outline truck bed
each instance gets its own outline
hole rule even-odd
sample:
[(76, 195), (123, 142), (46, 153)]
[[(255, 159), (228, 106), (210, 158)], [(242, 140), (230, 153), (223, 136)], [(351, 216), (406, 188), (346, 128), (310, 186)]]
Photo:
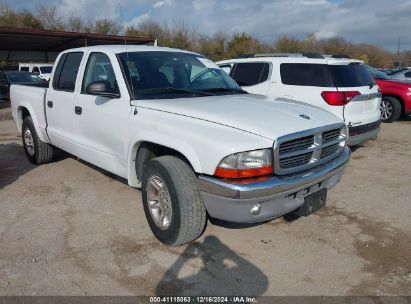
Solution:
[(12, 110), (12, 114), (13, 118), (17, 124), (18, 130), (21, 133), (22, 119), (22, 108), (26, 108), (30, 113), (37, 131), (38, 135), (42, 141), (49, 142), (48, 137), (46, 133), (47, 122), (45, 112), (45, 98), (48, 86), (47, 82), (33, 85), (11, 85), (10, 90), (10, 97)]

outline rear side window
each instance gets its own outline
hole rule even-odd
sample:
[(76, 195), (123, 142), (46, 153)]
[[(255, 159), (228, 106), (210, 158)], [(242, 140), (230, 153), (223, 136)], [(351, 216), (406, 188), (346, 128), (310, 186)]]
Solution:
[(59, 61), (56, 70), (53, 81), (53, 88), (57, 90), (61, 90), (71, 92), (73, 92), (75, 88), (75, 84), (77, 75), (82, 58), (83, 54), (82, 52), (74, 52), (72, 53), (68, 53), (63, 55)]
[(336, 87), (354, 87), (369, 86), (375, 83), (370, 73), (363, 64), (353, 63), (354, 64), (342, 65), (329, 65), (329, 68), (333, 76), (335, 83)]
[(267, 80), (269, 72), (269, 63), (237, 63), (230, 72), (230, 76), (241, 86), (250, 86), (258, 84)]
[(21, 66), (20, 71), (29, 71), (29, 67), (22, 67)]
[(310, 64), (292, 63), (285, 63), (280, 65), (280, 70), (282, 83), (288, 85), (308, 86), (325, 87), (355, 87), (368, 86), (375, 83), (370, 73), (364, 65), (356, 63), (345, 65)]
[(284, 63), (280, 65), (280, 71), (281, 75), (282, 83), (288, 85), (308, 86), (329, 87), (334, 87), (333, 79), (328, 69), (328, 66), (324, 64), (312, 64), (290, 63)]

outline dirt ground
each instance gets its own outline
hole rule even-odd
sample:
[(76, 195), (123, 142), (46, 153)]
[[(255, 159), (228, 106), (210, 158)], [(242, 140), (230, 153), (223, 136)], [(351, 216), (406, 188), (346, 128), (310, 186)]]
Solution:
[(140, 191), (129, 187), (124, 182), (70, 156), (61, 156), (56, 162), (36, 167), (27, 161), (13, 122), (9, 118), (9, 109), (0, 107), (0, 295), (255, 295), (411, 295), (411, 119), (389, 124), (383, 124), (378, 139), (354, 151), (341, 182), (329, 192), (327, 206), (316, 214), (290, 222), (280, 219), (248, 228), (225, 226), (209, 223), (204, 235), (192, 244), (168, 249), (154, 238), (147, 225), (142, 206)]

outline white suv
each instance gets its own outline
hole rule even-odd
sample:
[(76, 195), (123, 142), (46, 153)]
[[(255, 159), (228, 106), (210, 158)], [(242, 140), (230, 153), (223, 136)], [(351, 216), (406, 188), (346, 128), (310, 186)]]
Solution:
[(343, 119), (348, 126), (350, 135), (349, 144), (353, 146), (363, 144), (367, 141), (376, 137), (379, 131), (381, 94), (372, 77), (364, 66), (362, 61), (345, 58), (313, 54), (293, 53), (291, 54), (262, 54), (252, 55), (241, 58), (222, 61), (216, 63), (225, 71), (245, 90), (251, 93), (269, 96), (302, 101), (324, 109)]

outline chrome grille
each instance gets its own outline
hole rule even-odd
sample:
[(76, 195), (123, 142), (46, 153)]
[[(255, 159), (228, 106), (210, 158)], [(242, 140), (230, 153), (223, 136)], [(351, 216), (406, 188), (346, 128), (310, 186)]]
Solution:
[(329, 131), (323, 132), (323, 141), (324, 143), (335, 140), (336, 139), (340, 136), (340, 129), (334, 129)]
[(299, 150), (310, 147), (314, 142), (314, 136), (307, 136), (307, 137), (295, 139), (295, 140), (288, 141), (281, 144), (280, 145), (279, 150), (280, 154), (283, 154)]
[(337, 151), (339, 147), (339, 143), (323, 148), (321, 152), (321, 159), (325, 158), (337, 152)]
[(287, 157), (280, 159), (280, 164), (281, 168), (291, 168), (297, 166), (305, 165), (305, 164), (309, 163), (312, 158), (312, 156), (313, 152), (307, 152), (309, 153), (301, 154), (294, 156)]
[(322, 164), (340, 155), (344, 149), (347, 136), (347, 129), (345, 125), (338, 124), (324, 128), (318, 128), (281, 137), (274, 143), (274, 169), (275, 173), (280, 175), (289, 174), (306, 170)]

